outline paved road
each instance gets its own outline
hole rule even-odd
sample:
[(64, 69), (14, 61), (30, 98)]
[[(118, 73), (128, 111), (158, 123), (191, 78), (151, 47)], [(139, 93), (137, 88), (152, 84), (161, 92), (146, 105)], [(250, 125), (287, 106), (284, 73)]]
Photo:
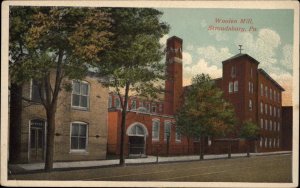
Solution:
[(281, 155), (259, 156), (247, 158), (223, 159), (202, 161), (182, 162), (158, 164), (132, 165), (124, 167), (106, 167), (80, 170), (64, 171), (56, 171), (49, 173), (40, 173), (9, 176), (9, 179), (26, 180), (72, 180), (95, 181), (168, 181), (172, 182), (177, 181), (184, 182), (188, 181), (193, 182), (291, 182), (292, 180), (291, 166), (292, 168), (291, 155), (289, 154)]

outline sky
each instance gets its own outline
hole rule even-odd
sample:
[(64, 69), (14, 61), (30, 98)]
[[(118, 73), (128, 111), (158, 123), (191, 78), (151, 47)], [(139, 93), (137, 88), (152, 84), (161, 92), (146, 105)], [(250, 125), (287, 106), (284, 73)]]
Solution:
[[(168, 23), (171, 27), (170, 32), (161, 39), (161, 43), (165, 44), (167, 38), (175, 35), (183, 39), (183, 85), (189, 85), (192, 77), (201, 73), (207, 73), (213, 78), (222, 77), (222, 61), (239, 53), (239, 45), (242, 45), (242, 53), (248, 54), (260, 62), (259, 67), (263, 69), (286, 90), (283, 94), (283, 106), (292, 105), (292, 83), (293, 67), (292, 62), (293, 54), (293, 10), (271, 9), (267, 10), (259, 9), (223, 9), (179, 8), (168, 8), (164, 9), (160, 8), (163, 13), (161, 20)], [(240, 22), (245, 19), (244, 23)], [(228, 30), (220, 30), (224, 28)]]

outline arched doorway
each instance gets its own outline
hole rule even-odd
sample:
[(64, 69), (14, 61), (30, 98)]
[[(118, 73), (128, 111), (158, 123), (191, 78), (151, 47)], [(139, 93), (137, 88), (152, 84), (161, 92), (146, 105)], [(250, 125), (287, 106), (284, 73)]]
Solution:
[(127, 130), (127, 134), (129, 138), (129, 155), (145, 155), (146, 147), (146, 137), (148, 134), (147, 128), (143, 124), (139, 123), (135, 123), (131, 125), (130, 125)]
[(35, 119), (30, 121), (30, 133), (29, 152), (29, 160), (32, 162), (44, 161), (45, 156), (45, 152), (46, 134), (46, 124), (44, 120), (39, 119)]

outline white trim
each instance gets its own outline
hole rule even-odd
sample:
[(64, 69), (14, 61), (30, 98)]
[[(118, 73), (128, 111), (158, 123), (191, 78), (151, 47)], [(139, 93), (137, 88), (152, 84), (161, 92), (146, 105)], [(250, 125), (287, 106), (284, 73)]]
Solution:
[(29, 134), (28, 139), (28, 151), (27, 149), (28, 157), (28, 162), (32, 161), (31, 160), (30, 158), (31, 146), (31, 122), (34, 120), (40, 120), (44, 122), (44, 147), (43, 145), (44, 149), (43, 147), (44, 153), (43, 157), (44, 159), (42, 160), (45, 160), (46, 155), (46, 151), (47, 137), (47, 121), (45, 119), (41, 118), (33, 118), (35, 119), (30, 119), (29, 122), (29, 131), (28, 136)]
[(126, 135), (130, 136), (140, 136), (138, 135), (132, 135), (130, 134), (130, 130), (135, 126), (137, 125), (141, 125), (141, 126), (144, 130), (145, 135), (143, 136), (148, 136), (149, 135), (148, 132), (147, 128), (143, 123), (137, 122), (132, 123), (129, 127), (128, 127), (126, 131)]
[[(160, 140), (160, 120), (156, 118), (154, 118), (153, 120), (152, 118), (152, 123), (151, 130), (152, 128), (152, 133), (151, 138), (152, 136), (152, 141), (155, 141), (156, 142)], [(153, 125), (154, 122), (158, 122), (158, 138), (153, 138), (153, 127), (154, 123)]]
[(170, 126), (170, 131), (169, 140), (170, 142), (172, 135), (171, 137), (172, 129), (172, 125), (171, 127), (172, 123), (170, 120), (165, 120), (164, 123), (164, 141), (167, 141), (165, 128), (167, 124), (168, 125)]
[[(72, 85), (71, 100), (71, 108), (74, 109), (85, 110), (89, 110), (90, 106), (90, 90), (91, 86), (89, 85), (91, 85), (88, 81), (82, 80), (72, 80)], [(87, 107), (77, 106), (73, 106), (73, 85), (74, 81), (76, 81), (80, 83), (80, 90), (81, 92), (81, 83), (84, 83), (88, 85), (88, 95), (83, 95), (83, 96), (87, 96)], [(81, 96), (82, 96), (81, 93), (78, 95)], [(80, 97), (79, 98), (80, 100)]]
[[(69, 153), (88, 153), (88, 142), (89, 128), (88, 123), (80, 121), (74, 121), (72, 122), (70, 122), (70, 138), (69, 136), (70, 142)], [(74, 124), (78, 123), (76, 124), (81, 124), (85, 125), (87, 129), (86, 130), (86, 144), (85, 149), (71, 149), (72, 139), (72, 125), (74, 122)]]

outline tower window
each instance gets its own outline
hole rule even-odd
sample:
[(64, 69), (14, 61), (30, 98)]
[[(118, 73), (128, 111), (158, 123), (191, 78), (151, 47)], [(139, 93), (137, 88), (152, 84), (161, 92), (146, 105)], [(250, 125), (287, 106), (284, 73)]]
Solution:
[(234, 78), (236, 77), (236, 66), (232, 66), (231, 69), (231, 77)]
[(238, 92), (238, 81), (234, 81), (234, 92)]
[(232, 93), (233, 91), (233, 82), (229, 82), (229, 93)]

